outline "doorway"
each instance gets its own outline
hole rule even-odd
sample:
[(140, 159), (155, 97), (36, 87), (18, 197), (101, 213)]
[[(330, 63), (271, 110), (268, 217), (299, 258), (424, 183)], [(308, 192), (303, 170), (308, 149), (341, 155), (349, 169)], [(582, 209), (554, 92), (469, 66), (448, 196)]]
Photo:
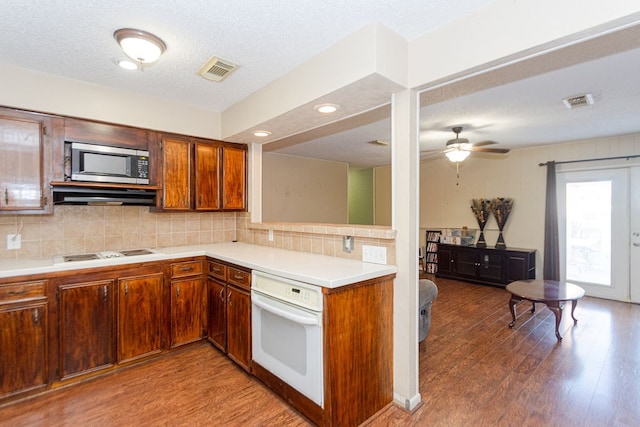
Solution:
[(625, 301), (640, 302), (640, 219), (640, 167), (622, 167), (618, 168), (559, 172), (557, 176), (558, 211), (560, 246), (561, 280), (566, 280), (577, 284), (584, 288), (589, 296)]

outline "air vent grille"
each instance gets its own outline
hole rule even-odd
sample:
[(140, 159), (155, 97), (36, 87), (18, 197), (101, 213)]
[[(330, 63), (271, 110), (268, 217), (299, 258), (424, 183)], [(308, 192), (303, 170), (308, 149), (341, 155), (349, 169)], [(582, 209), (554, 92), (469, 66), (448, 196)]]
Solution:
[(224, 59), (213, 57), (202, 66), (198, 73), (202, 77), (206, 79), (218, 82), (222, 81), (226, 78), (234, 71), (240, 66)]
[(583, 95), (579, 95), (566, 98), (563, 101), (564, 105), (569, 109), (591, 105), (594, 103), (593, 96), (590, 94), (585, 94)]

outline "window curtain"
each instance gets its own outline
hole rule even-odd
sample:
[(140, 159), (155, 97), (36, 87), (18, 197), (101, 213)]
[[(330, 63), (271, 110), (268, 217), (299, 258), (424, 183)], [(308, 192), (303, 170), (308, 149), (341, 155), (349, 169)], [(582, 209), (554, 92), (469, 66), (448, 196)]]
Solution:
[(546, 187), (545, 224), (544, 255), (543, 266), (543, 279), (560, 281), (559, 241), (556, 181), (556, 164), (553, 160), (546, 163), (547, 168)]

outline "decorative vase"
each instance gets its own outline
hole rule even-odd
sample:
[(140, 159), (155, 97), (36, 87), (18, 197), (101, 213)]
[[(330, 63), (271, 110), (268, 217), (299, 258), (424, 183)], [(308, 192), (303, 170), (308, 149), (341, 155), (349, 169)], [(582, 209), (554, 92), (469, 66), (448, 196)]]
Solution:
[(502, 234), (502, 229), (501, 231), (500, 229), (499, 234), (495, 247), (497, 249), (506, 249), (506, 245)]
[(477, 241), (475, 246), (478, 248), (486, 248), (487, 246), (482, 229), (480, 229), (480, 233)]

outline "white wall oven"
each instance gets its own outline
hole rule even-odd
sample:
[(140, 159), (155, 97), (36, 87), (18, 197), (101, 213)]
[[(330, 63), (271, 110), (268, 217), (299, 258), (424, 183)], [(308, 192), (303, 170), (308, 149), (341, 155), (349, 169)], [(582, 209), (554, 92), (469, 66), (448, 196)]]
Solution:
[(252, 360), (307, 397), (321, 407), (324, 407), (322, 328), (322, 292), (321, 287), (280, 277), (254, 270), (252, 274)]

